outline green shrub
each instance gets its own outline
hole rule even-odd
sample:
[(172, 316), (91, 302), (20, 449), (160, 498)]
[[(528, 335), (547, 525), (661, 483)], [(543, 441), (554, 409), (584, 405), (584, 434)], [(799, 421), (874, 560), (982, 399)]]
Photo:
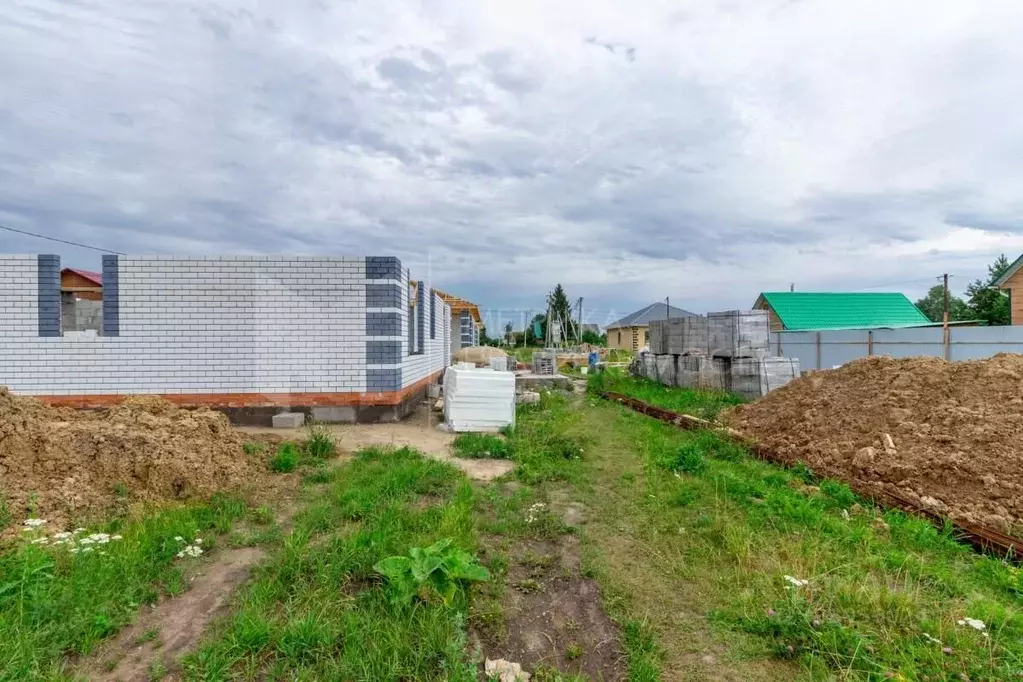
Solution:
[(253, 442), (247, 442), (243, 444), (243, 450), (246, 455), (255, 455), (262, 454), (265, 450), (265, 444), (261, 443)]
[(491, 434), (479, 433), (461, 433), (454, 439), (453, 446), (460, 457), (469, 458), (486, 458), (507, 459), (511, 457), (512, 449), (508, 441), (503, 438)]
[(306, 454), (311, 458), (319, 460), (328, 459), (332, 457), (336, 454), (336, 442), (333, 435), (326, 427), (321, 424), (311, 424), (308, 429), (308, 437), (304, 445)]
[(293, 443), (286, 442), (281, 444), (273, 458), (270, 461), (270, 469), (277, 473), (288, 473), (293, 471), (297, 468), (299, 461), (299, 455)]

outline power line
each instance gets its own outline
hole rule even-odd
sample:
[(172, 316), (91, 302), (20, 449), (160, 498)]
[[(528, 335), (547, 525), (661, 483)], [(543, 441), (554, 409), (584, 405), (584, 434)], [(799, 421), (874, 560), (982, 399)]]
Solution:
[(76, 242), (30, 232), (23, 230), (13, 228), (0, 224), (0, 229), (33, 237), (74, 246), (110, 254), (125, 255), (124, 253), (112, 250)]

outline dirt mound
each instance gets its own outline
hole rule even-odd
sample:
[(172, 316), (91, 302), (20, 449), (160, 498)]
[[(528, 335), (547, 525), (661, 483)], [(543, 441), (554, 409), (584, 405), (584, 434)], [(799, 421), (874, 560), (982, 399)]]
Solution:
[(32, 398), (16, 397), (0, 386), (0, 494), (4, 495), (15, 523), (30, 515), (45, 518), (52, 524), (79, 518), (110, 507), (118, 501), (151, 501), (200, 497), (255, 482), (266, 475), (261, 462), (244, 454), (241, 440), (224, 415), (207, 409), (185, 410), (156, 397), (133, 397), (103, 412), (81, 412), (66, 408), (51, 408)]
[(738, 407), (723, 416), (728, 423), (793, 462), (802, 461), (820, 474), (860, 483), (865, 487), (897, 493), (924, 507), (957, 520), (1018, 532), (1023, 531), (1023, 355), (1001, 354), (985, 360), (951, 363), (935, 358), (910, 358), (870, 357), (799, 379), (754, 403)]

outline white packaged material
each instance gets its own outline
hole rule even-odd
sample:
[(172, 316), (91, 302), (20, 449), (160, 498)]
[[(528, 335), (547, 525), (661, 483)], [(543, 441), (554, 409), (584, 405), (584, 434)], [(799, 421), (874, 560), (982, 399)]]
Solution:
[(453, 366), (446, 369), (444, 377), (444, 413), (446, 422), (455, 432), (495, 432), (506, 426), (515, 424), (515, 373), (484, 368)]

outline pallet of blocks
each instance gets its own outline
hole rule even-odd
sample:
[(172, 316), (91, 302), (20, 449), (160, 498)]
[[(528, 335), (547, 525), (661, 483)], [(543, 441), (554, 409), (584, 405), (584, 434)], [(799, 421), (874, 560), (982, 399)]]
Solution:
[(734, 310), (728, 311), (707, 313), (708, 329), (708, 354), (713, 357), (746, 358), (761, 358), (767, 356), (769, 345), (769, 313), (763, 310)]

